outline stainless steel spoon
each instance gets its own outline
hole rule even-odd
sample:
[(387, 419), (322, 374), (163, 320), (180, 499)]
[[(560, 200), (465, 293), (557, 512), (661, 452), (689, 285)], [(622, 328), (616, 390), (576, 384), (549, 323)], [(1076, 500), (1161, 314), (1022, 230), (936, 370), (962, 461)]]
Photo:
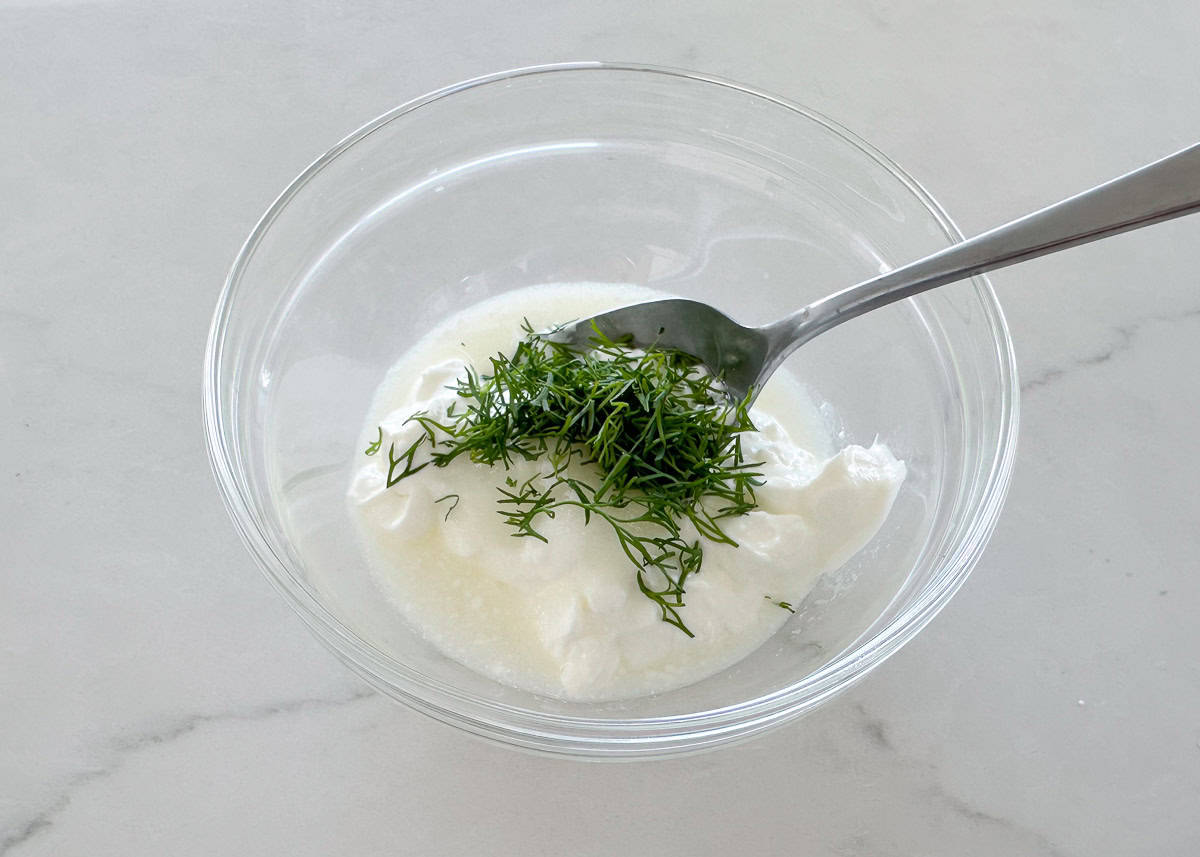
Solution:
[(781, 363), (801, 345), (841, 323), (882, 306), (970, 276), (1200, 210), (1200, 144), (1195, 144), (1163, 159), (911, 263), (818, 300), (784, 318), (762, 327), (744, 327), (707, 304), (684, 299), (667, 299), (631, 305), (570, 324), (546, 336), (553, 340), (584, 348), (597, 329), (609, 337), (631, 336), (633, 346), (673, 348), (694, 355), (715, 373), (723, 373), (730, 395), (740, 399), (752, 391), (756, 394)]

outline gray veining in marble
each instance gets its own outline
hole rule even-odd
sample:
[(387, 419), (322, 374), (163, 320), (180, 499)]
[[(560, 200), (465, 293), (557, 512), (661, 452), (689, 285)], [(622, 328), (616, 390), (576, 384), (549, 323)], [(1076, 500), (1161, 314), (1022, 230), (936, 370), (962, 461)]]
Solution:
[(1009, 505), (986, 555), (964, 590), (926, 631), (867, 680), (809, 718), (735, 749), (648, 765), (583, 765), (521, 755), (462, 736), (369, 692), (311, 638), (254, 568), (222, 510), (201, 448), (199, 370), (207, 324), (224, 273), (255, 218), (292, 176), (346, 131), (399, 102), (441, 85), (501, 68), (567, 59), (609, 58), (697, 68), (779, 92), (832, 115), (880, 146), (926, 184), (968, 233), (978, 231), (1194, 141), (1200, 133), (1200, 9), (1193, 0), (1132, 4), (1112, 0), (719, 2), (345, 3), (0, 0), (0, 767), (0, 857), (254, 854), (801, 855), (1194, 855), (1200, 842), (1200, 460), (1194, 450), (1200, 419), (1200, 221), (1173, 222), (996, 274), (1024, 378), (1021, 449)]

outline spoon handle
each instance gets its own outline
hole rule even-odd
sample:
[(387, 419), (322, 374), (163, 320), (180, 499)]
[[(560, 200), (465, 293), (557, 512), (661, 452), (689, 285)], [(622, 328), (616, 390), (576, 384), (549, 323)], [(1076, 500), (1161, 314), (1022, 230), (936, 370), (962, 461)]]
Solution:
[(771, 362), (776, 366), (799, 345), (842, 322), (889, 303), (977, 274), (1200, 210), (1200, 142), (1112, 180), (911, 263), (821, 299), (767, 328), (778, 355)]

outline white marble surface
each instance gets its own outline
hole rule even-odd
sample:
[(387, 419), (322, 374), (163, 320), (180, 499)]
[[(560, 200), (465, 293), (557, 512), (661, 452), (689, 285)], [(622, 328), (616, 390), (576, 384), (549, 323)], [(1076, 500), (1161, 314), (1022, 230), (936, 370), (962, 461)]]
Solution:
[(1200, 220), (1180, 221), (995, 275), (1016, 340), (1024, 384), (1021, 452), (1008, 507), (987, 554), (962, 592), (917, 640), (856, 688), (812, 716), (740, 748), (665, 763), (596, 766), (530, 757), (468, 739), (369, 692), (314, 641), (253, 566), (221, 508), (201, 446), (199, 372), (206, 325), (225, 271), (258, 213), (312, 156), (370, 116), (434, 87), (499, 68), (566, 59), (626, 59), (703, 69), (779, 92), (833, 115), (902, 162), (973, 232), (1200, 138), (1200, 6), (1193, 0), (1133, 4), (1116, 0), (667, 2), (571, 0), (520, 4), (404, 2), (313, 4), (123, 0), (51, 3), (0, 1), (0, 816), (0, 857), (254, 854), (801, 855), (1193, 855), (1200, 846), (1200, 464), (1195, 445), (1200, 419)]

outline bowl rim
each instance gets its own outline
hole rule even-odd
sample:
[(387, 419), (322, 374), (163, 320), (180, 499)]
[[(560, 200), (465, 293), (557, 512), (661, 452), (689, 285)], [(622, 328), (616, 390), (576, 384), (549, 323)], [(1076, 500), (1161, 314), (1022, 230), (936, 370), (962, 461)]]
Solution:
[(317, 174), (349, 148), (401, 116), (462, 91), (517, 78), (571, 72), (633, 72), (660, 75), (732, 89), (797, 114), (821, 126), (871, 159), (906, 187), (928, 211), (950, 242), (963, 241), (962, 233), (932, 195), (905, 170), (865, 140), (819, 112), (763, 90), (704, 73), (641, 63), (586, 61), (526, 66), (467, 79), (404, 102), (351, 132), (308, 165), (274, 200), (245, 239), (225, 280), (213, 314), (205, 350), (203, 377), (203, 420), (207, 453), (222, 499), (243, 541), (264, 573), (317, 636), (352, 669), (380, 690), (435, 718), (502, 743), (558, 754), (600, 757), (655, 756), (694, 751), (744, 737), (797, 717), (856, 682), (913, 638), (948, 602), (969, 576), (996, 525), (1011, 480), (1019, 421), (1019, 384), (1013, 345), (1002, 309), (986, 276), (971, 278), (994, 344), (1001, 391), (998, 438), (981, 492), (977, 513), (941, 564), (940, 585), (926, 587), (913, 602), (874, 635), (861, 637), (834, 659), (795, 682), (770, 693), (716, 709), (646, 718), (601, 718), (540, 712), (479, 697), (411, 670), (353, 632), (323, 606), (270, 544), (251, 500), (240, 479), (241, 455), (224, 436), (221, 373), (225, 363), (225, 339), (242, 275), (267, 231), (287, 205)]

